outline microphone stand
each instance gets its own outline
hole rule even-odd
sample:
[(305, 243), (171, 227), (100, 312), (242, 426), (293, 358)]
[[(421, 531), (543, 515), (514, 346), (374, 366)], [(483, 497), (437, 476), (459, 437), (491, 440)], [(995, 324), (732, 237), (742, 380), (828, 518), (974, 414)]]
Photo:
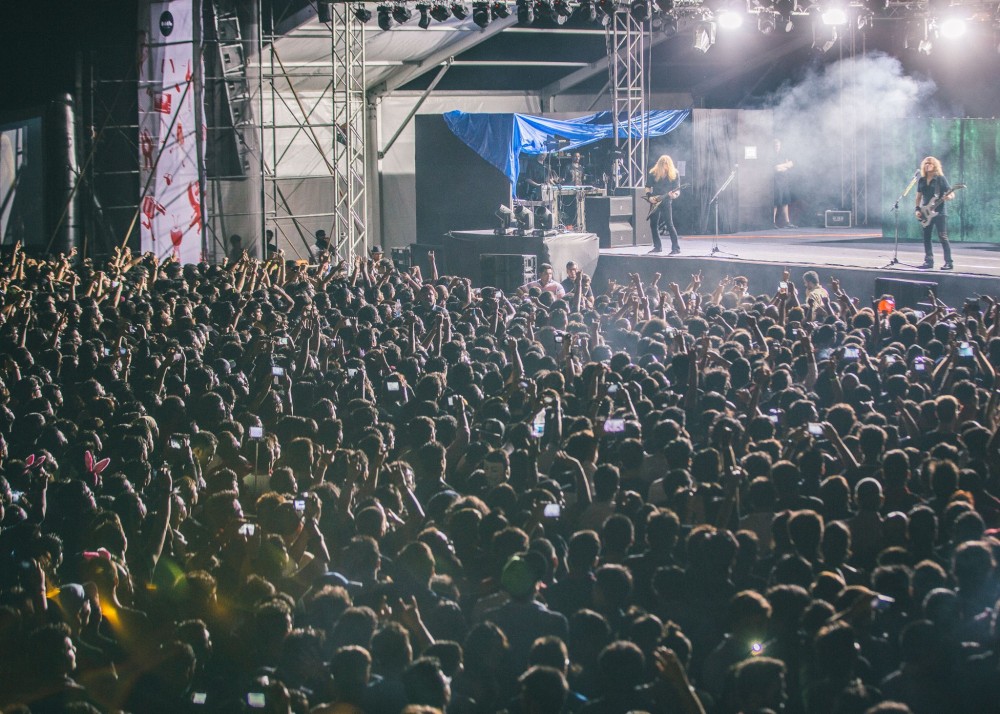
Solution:
[(895, 201), (891, 209), (894, 217), (894, 250), (893, 255), (889, 262), (880, 269), (886, 269), (896, 265), (916, 269), (918, 266), (910, 264), (905, 264), (898, 260), (899, 230), (899, 205), (901, 200), (906, 197), (917, 181), (920, 175), (919, 169), (911, 179), (909, 183)]
[(710, 200), (708, 204), (709, 208), (714, 208), (714, 231), (713, 242), (709, 257), (714, 257), (718, 255), (722, 255), (730, 257), (739, 257), (738, 254), (725, 252), (720, 249), (718, 245), (719, 229), (719, 200), (724, 191), (734, 182), (738, 172), (739, 166), (737, 162), (731, 172)]

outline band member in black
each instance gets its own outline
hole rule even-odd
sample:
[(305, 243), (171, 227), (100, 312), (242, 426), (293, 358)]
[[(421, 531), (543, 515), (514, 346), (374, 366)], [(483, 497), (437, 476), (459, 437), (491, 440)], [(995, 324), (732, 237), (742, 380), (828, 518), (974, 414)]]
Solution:
[(566, 169), (564, 177), (563, 183), (574, 186), (579, 186), (584, 185), (587, 171), (581, 153), (577, 152), (573, 154), (572, 161)]
[(942, 246), (944, 258), (943, 270), (953, 270), (953, 265), (950, 244), (948, 238), (946, 209), (948, 200), (952, 199), (951, 187), (943, 173), (941, 162), (935, 157), (927, 156), (921, 163), (921, 176), (917, 184), (916, 201), (916, 217), (921, 218), (920, 206), (943, 199), (937, 214), (923, 229), (923, 238), (925, 253), (925, 261), (920, 267), (924, 269), (934, 268), (934, 259), (932, 245), (932, 234), (936, 226), (938, 239)]
[(526, 200), (543, 200), (543, 186), (551, 184), (552, 178), (552, 173), (548, 165), (546, 154), (538, 154), (533, 161), (529, 162), (525, 169), (525, 179), (527, 186), (527, 191)]
[[(773, 190), (774, 194), (773, 209), (773, 219), (775, 227), (794, 228), (798, 227), (791, 223), (789, 215), (789, 206), (791, 199), (791, 176), (789, 172), (795, 165), (782, 150), (781, 140), (774, 139), (774, 147)], [(784, 222), (779, 224), (779, 213)]]
[(649, 217), (650, 226), (654, 247), (652, 253), (662, 253), (661, 230), (666, 229), (671, 241), (670, 255), (676, 255), (680, 253), (678, 234), (672, 220), (672, 203), (680, 194), (680, 185), (679, 174), (670, 156), (663, 154), (649, 172), (651, 179), (646, 188), (646, 197), (653, 205), (653, 211)]

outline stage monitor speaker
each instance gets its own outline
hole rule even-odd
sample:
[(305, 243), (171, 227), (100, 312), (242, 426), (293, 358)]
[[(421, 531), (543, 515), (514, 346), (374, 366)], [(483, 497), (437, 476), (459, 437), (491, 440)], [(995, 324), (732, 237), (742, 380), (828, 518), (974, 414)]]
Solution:
[(938, 282), (886, 278), (878, 277), (875, 282), (875, 297), (885, 294), (893, 295), (897, 309), (905, 307), (918, 310), (919, 305), (927, 300), (929, 290), (937, 290)]
[(632, 223), (634, 195), (622, 195), (620, 196), (587, 196), (585, 205), (587, 229), (598, 236), (600, 248), (607, 248), (627, 246), (633, 245), (633, 230)]
[(851, 228), (851, 211), (827, 210), (825, 213), (825, 228)]
[(391, 259), (394, 266), (398, 271), (405, 272), (412, 266), (412, 260), (411, 251), (409, 247), (396, 248), (391, 248)]
[(650, 208), (650, 204), (645, 200), (645, 188), (633, 188), (632, 193), (633, 212), (632, 214), (633, 236), (633, 245), (638, 246), (648, 246), (652, 245), (652, 236), (648, 218)]
[(427, 255), (428, 251), (434, 251), (435, 255), (435, 260), (439, 274), (446, 274), (448, 269), (447, 254), (442, 250), (443, 246), (439, 244), (421, 243), (411, 243), (409, 247), (410, 261), (410, 266), (419, 266), (422, 274), (426, 278), (430, 278), (430, 265)]
[(525, 284), (537, 279), (537, 259), (536, 255), (518, 254), (481, 254), (480, 259), (480, 285), (485, 286), (494, 286), (509, 294)]

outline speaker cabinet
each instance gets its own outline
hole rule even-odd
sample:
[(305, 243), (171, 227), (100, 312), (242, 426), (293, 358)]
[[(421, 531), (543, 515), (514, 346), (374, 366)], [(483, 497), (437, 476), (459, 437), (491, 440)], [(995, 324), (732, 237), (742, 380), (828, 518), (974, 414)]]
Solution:
[(491, 286), (499, 288), (506, 293), (510, 293), (527, 283), (537, 279), (537, 259), (535, 255), (508, 254), (481, 254), (480, 259), (480, 277), (482, 286)]
[(888, 294), (894, 296), (896, 309), (906, 307), (913, 309), (918, 309), (920, 303), (926, 303), (928, 299), (928, 290), (938, 290), (938, 282), (899, 279), (878, 277), (875, 282), (875, 295)]

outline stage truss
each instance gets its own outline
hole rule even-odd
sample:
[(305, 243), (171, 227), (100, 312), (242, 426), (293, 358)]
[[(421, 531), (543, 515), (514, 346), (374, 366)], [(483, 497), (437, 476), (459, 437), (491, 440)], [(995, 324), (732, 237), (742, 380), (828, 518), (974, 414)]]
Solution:
[(607, 18), (606, 35), (608, 54), (616, 153), (615, 171), (616, 186), (630, 188), (641, 187), (645, 185), (647, 119), (646, 114), (647, 96), (646, 67), (644, 49), (649, 20), (639, 22), (626, 7), (618, 10)]

